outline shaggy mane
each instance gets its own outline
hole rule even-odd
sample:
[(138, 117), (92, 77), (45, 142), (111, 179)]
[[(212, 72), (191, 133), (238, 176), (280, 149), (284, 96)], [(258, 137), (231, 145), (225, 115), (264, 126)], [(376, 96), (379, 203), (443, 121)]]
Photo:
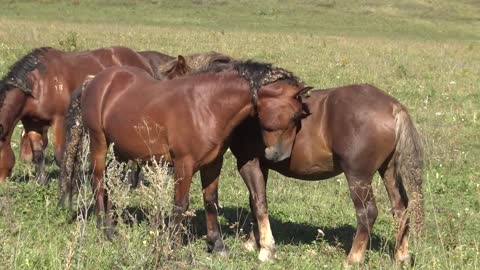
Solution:
[(269, 84), (273, 83), (280, 80), (286, 80), (293, 85), (298, 86), (303, 82), (291, 72), (282, 68), (276, 67), (269, 63), (263, 63), (250, 60), (245, 61), (234, 61), (229, 64), (221, 63), (217, 64), (213, 64), (206, 68), (198, 71), (197, 73), (215, 73), (224, 71), (230, 69), (237, 71), (245, 80), (247, 80), (252, 88), (257, 90), (263, 86)]
[(0, 82), (0, 105), (4, 105), (3, 104), (6, 94), (6, 92), (13, 88), (18, 88), (24, 92), (28, 94), (32, 92), (32, 83), (28, 76), (31, 71), (38, 69), (41, 71), (45, 70), (46, 66), (42, 63), (40, 58), (48, 51), (53, 48), (47, 47), (43, 47), (34, 49), (29, 53), (13, 64), (9, 69), (7, 73)]

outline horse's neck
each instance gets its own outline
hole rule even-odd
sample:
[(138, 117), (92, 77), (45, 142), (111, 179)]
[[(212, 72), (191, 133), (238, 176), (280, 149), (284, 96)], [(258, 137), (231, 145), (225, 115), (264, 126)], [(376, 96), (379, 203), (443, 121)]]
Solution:
[(220, 125), (225, 136), (228, 136), (233, 130), (236, 127), (248, 117), (252, 114), (253, 106), (251, 99), (251, 90), (247, 87), (235, 86), (233, 87), (225, 87), (225, 91), (214, 91), (214, 94), (210, 98), (210, 104), (213, 104), (210, 109), (215, 115), (217, 117), (222, 120), (216, 122)]

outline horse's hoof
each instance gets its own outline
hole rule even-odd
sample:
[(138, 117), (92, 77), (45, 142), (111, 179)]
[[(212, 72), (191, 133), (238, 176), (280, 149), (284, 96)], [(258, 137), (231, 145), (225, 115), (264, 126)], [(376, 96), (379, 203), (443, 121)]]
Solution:
[(221, 250), (213, 250), (213, 252), (211, 252), (218, 256), (221, 257), (228, 257), (229, 251), (230, 250), (226, 247)]
[(37, 175), (36, 180), (37, 183), (41, 185), (44, 185), (48, 184), (48, 177), (47, 179), (46, 175)]
[(261, 262), (265, 262), (272, 261), (276, 258), (275, 252), (271, 250), (265, 248), (261, 248), (259, 253), (258, 258)]
[(407, 256), (399, 256), (398, 253), (395, 257), (395, 262), (397, 265), (404, 266), (411, 266), (413, 265), (413, 261), (409, 254), (405, 255)]
[(115, 239), (117, 235), (116, 231), (112, 228), (110, 228), (105, 230), (105, 234), (108, 240), (113, 242)]
[(208, 247), (209, 252), (219, 255), (223, 257), (228, 255), (229, 250), (228, 246), (225, 245), (222, 239), (218, 239), (218, 240), (214, 242), (216, 243)]
[(363, 262), (364, 257), (362, 256), (355, 256), (349, 255), (344, 263), (344, 267), (346, 268), (350, 268), (353, 265), (359, 264), (359, 263)]
[(257, 247), (257, 246), (256, 242), (251, 240), (247, 240), (243, 245), (243, 246), (247, 251), (251, 252), (256, 251)]

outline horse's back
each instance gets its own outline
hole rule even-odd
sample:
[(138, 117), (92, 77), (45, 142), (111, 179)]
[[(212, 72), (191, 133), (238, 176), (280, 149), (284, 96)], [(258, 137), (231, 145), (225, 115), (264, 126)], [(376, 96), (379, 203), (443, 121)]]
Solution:
[(105, 110), (105, 107), (109, 107), (112, 102), (135, 81), (136, 81), (138, 76), (148, 78), (148, 74), (144, 70), (132, 67), (120, 66), (113, 66), (105, 69), (97, 74), (86, 86), (82, 93), (81, 98), (82, 116), (86, 126), (101, 128), (102, 122), (102, 114)]
[(156, 51), (139, 51), (138, 54), (139, 54), (147, 60), (152, 66), (157, 68), (161, 65), (167, 63), (167, 62), (175, 59), (176, 58)]

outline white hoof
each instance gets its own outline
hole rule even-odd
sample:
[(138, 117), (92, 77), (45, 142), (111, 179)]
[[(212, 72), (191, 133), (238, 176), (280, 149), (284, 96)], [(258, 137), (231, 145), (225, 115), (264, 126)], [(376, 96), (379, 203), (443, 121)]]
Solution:
[(351, 267), (353, 265), (359, 264), (363, 262), (364, 258), (365, 257), (359, 254), (350, 254), (347, 258), (345, 262), (344, 263), (344, 267), (347, 268)]
[(274, 260), (276, 257), (274, 252), (268, 249), (262, 248), (261, 247), (260, 252), (258, 258), (261, 262), (266, 262)]
[(397, 253), (395, 256), (395, 262), (400, 265), (410, 266), (412, 264), (412, 260), (409, 254), (401, 255)]

